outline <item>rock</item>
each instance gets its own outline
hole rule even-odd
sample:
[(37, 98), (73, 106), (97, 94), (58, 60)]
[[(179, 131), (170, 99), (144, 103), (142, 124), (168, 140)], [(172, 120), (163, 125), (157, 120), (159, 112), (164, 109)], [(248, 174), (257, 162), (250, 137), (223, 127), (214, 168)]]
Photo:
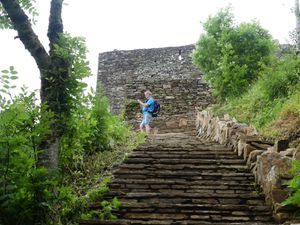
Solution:
[(300, 161), (300, 149), (299, 148), (295, 150), (293, 154), (293, 158), (292, 156), (293, 160), (297, 160)]
[(267, 150), (270, 146), (271, 148), (272, 144), (268, 142), (268, 143), (263, 142), (259, 141), (260, 142), (256, 141), (252, 141), (254, 142), (249, 143), (257, 149), (262, 150)]
[(274, 206), (274, 213), (287, 212), (292, 212), (297, 210), (298, 208), (297, 206), (293, 205), (284, 205), (281, 203), (275, 203)]
[(241, 139), (238, 141), (238, 145), (237, 150), (238, 156), (242, 156), (243, 154), (243, 152), (247, 143), (246, 142), (245, 140)]
[(165, 96), (166, 101), (167, 100), (172, 100), (176, 98), (173, 96)]
[(243, 157), (245, 161), (246, 159), (247, 161), (248, 157), (252, 151), (257, 150), (256, 147), (251, 146), (253, 145), (247, 144), (246, 145), (243, 152)]
[[(274, 216), (274, 218), (277, 222), (282, 223), (290, 219), (291, 217), (292, 216), (288, 213), (276, 213)], [(289, 223), (285, 223), (285, 224), (292, 225), (299, 225), (297, 224)]]
[(267, 203), (270, 205), (272, 205), (281, 201), (287, 196), (287, 192), (281, 189), (281, 177), (291, 177), (289, 170), (291, 167), (291, 158), (285, 157), (276, 152), (267, 152), (269, 151), (263, 153), (257, 157), (257, 164), (256, 173), (255, 177), (257, 182), (262, 186), (264, 194), (265, 194)]
[(257, 158), (257, 156), (262, 154), (264, 151), (265, 150), (255, 150), (253, 151), (249, 154), (249, 156), (247, 162), (247, 164), (248, 166), (255, 162), (256, 162)]
[(179, 119), (179, 127), (187, 126), (188, 122), (186, 118), (183, 118)]
[(289, 148), (284, 151), (279, 152), (280, 155), (285, 156), (293, 157), (294, 153), (296, 150), (296, 148)]
[(169, 84), (164, 84), (163, 87), (165, 89), (170, 89), (171, 87), (171, 85)]

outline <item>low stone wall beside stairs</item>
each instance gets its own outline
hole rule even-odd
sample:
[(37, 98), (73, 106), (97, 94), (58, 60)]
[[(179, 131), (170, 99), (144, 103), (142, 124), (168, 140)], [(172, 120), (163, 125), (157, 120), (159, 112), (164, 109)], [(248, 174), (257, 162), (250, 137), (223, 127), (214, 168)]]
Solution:
[(291, 218), (292, 207), (285, 207), (280, 203), (287, 198), (291, 191), (285, 186), (287, 180), (291, 179), (290, 171), (292, 159), (300, 160), (300, 151), (293, 148), (288, 148), (288, 143), (285, 141), (279, 141), (273, 142), (264, 140), (257, 132), (254, 128), (245, 124), (239, 123), (233, 118), (230, 118), (227, 114), (222, 118), (220, 118), (207, 111), (199, 111), (197, 114), (196, 124), (198, 136), (212, 141), (216, 141), (222, 144), (229, 146), (240, 156), (244, 158), (255, 177), (255, 183), (261, 187), (266, 199), (267, 204), (272, 207), (275, 219), (279, 222), (283, 222)]

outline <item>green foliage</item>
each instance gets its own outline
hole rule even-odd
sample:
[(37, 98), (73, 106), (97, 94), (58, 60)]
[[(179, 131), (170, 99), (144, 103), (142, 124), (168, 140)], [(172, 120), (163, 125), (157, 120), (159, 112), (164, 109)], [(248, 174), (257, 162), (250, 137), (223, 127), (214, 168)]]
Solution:
[(73, 37), (66, 33), (60, 35), (59, 40), (54, 46), (54, 51), (57, 56), (62, 58), (68, 62), (68, 72), (69, 78), (63, 81), (66, 88), (68, 90), (67, 95), (67, 103), (71, 110), (77, 110), (83, 103), (80, 101), (85, 90), (87, 86), (83, 79), (90, 76), (91, 72), (89, 67), (89, 63), (86, 58), (87, 50), (85, 43), (85, 39), (82, 37)]
[[(41, 117), (42, 106), (40, 106), (34, 93), (29, 93), (24, 87), (18, 96), (12, 96), (11, 89), (15, 86), (11, 83), (17, 78), (15, 71), (12, 66), (9, 70), (3, 70), (1, 78), (1, 89), (3, 94), (0, 99), (0, 152), (0, 224), (35, 224), (43, 220), (45, 224), (71, 224), (83, 213), (88, 213), (88, 205), (96, 199), (100, 201), (107, 189), (105, 185), (95, 185), (101, 182), (106, 171), (122, 161), (135, 146), (143, 140), (137, 135), (119, 118), (109, 113), (107, 99), (102, 92), (78, 96), (76, 98), (79, 102), (74, 105), (72, 116), (61, 140), (60, 151), (61, 155), (60, 165), (63, 172), (59, 177), (55, 174), (51, 174), (43, 168), (37, 168), (37, 156), (39, 152), (39, 145), (44, 136), (48, 135), (52, 115), (43, 115), (43, 121)], [(96, 213), (99, 218), (115, 219), (111, 211), (118, 206), (118, 202), (115, 198), (111, 203), (105, 201), (101, 203), (101, 209)], [(45, 222), (41, 215), (47, 215)]]
[[(36, 0), (18, 0), (19, 3), (21, 7), (26, 13), (26, 14), (30, 16), (29, 21), (34, 24), (36, 24), (36, 18), (38, 15), (38, 14), (35, 7)], [(1, 3), (0, 4), (0, 29), (13, 29), (13, 26), (11, 21), (3, 7)]]
[[(108, 155), (114, 155), (115, 150), (121, 148), (121, 146), (125, 144), (129, 149), (131, 145), (136, 146), (139, 142), (137, 134), (133, 133), (128, 125), (118, 117), (113, 115), (109, 112), (108, 101), (103, 92), (99, 91), (93, 95), (89, 94), (83, 97), (80, 101), (82, 104), (80, 108), (72, 114), (66, 133), (63, 136), (61, 142), (61, 164), (65, 170), (83, 169), (84, 160), (85, 156), (90, 156), (99, 163), (95, 158), (101, 155), (105, 155), (104, 151), (110, 151)], [(124, 157), (125, 151), (123, 154), (119, 152), (120, 156)], [(97, 169), (101, 164), (95, 165)]]
[(116, 220), (117, 218), (118, 217), (114, 215), (112, 211), (115, 209), (117, 209), (120, 207), (120, 203), (118, 199), (116, 197), (110, 202), (105, 200), (100, 203), (100, 210), (93, 210), (85, 214), (83, 214), (81, 215), (81, 219), (88, 219), (97, 218), (103, 220)]
[(300, 103), (299, 99), (300, 87), (300, 59), (293, 55), (286, 55), (279, 59), (274, 57), (269, 66), (265, 66), (256, 83), (244, 94), (240, 98), (231, 99), (221, 106), (217, 106), (214, 110), (219, 114), (228, 113), (243, 122), (250, 123), (260, 130), (264, 134), (271, 137), (287, 135), (291, 133), (292, 127), (297, 125), (298, 121), (297, 119), (300, 114)]
[(8, 96), (9, 100), (3, 95), (0, 102), (0, 162), (1, 160), (0, 169), (0, 224), (32, 224), (38, 219), (37, 208), (41, 210), (45, 209), (45, 201), (37, 201), (37, 190), (44, 190), (48, 183), (47, 176), (41, 176), (43, 181), (37, 178), (41, 174), (45, 174), (45, 170), (36, 168), (38, 150), (38, 146), (41, 140), (49, 132), (49, 124), (47, 118), (41, 122), (40, 114), (41, 108), (36, 102), (37, 100), (34, 93), (29, 93), (23, 87), (21, 94), (13, 98), (10, 89), (15, 87), (10, 83), (17, 78), (15, 70), (11, 66), (10, 69), (2, 71), (1, 82), (2, 86), (1, 91)]
[(112, 115), (109, 111), (108, 101), (102, 90), (84, 94), (87, 85), (81, 80), (91, 74), (86, 57), (87, 50), (83, 39), (70, 37), (66, 34), (60, 36), (60, 40), (55, 47), (55, 54), (67, 60), (70, 78), (64, 81), (68, 91), (66, 98), (71, 113), (65, 121), (64, 133), (60, 140), (60, 173), (45, 170), (47, 169), (38, 167), (38, 155), (41, 151), (40, 144), (49, 133), (54, 115), (45, 110), (46, 106), (40, 105), (35, 93), (28, 92), (26, 88), (22, 88), (22, 92), (18, 96), (13, 96), (11, 90), (16, 87), (13, 83), (17, 77), (17, 73), (13, 67), (1, 71), (0, 84), (0, 175), (0, 224), (6, 225), (47, 224), (74, 224), (81, 214), (89, 214), (88, 205), (95, 201), (101, 202), (100, 209), (96, 213), (99, 218), (108, 219), (115, 219), (111, 211), (119, 206), (117, 198), (111, 202), (103, 201), (103, 194), (108, 191), (107, 184), (108, 180), (103, 178), (113, 166), (120, 163), (139, 143), (143, 141), (143, 137), (133, 132), (129, 126), (117, 116)]
[(267, 31), (260, 26), (257, 22), (247, 23), (243, 23), (238, 26), (234, 25), (233, 18), (230, 8), (220, 10), (217, 15), (209, 18), (203, 26), (206, 33), (201, 35), (196, 45), (196, 49), (193, 54), (193, 61), (195, 65), (199, 67), (204, 74), (206, 79), (212, 86), (214, 95), (221, 99), (225, 99), (239, 96), (247, 90), (252, 83), (256, 81), (264, 65), (268, 65), (270, 61), (270, 57), (275, 49), (275, 44)]
[(98, 218), (104, 220), (114, 220), (118, 218), (113, 214), (112, 210), (119, 208), (120, 204), (119, 200), (115, 197), (111, 200), (113, 201), (102, 200), (105, 195), (109, 190), (108, 186), (107, 188), (107, 182), (108, 184), (111, 180), (107, 177), (103, 179), (98, 188), (91, 190), (87, 193), (86, 198), (90, 204), (91, 203), (99, 202), (99, 209), (95, 210), (89, 210), (87, 209), (81, 213), (80, 217), (81, 219), (85, 219)]
[(284, 201), (283, 202), (284, 205), (295, 205), (299, 207), (300, 207), (300, 165), (299, 161), (295, 160), (292, 163), (293, 166), (291, 170), (290, 171), (293, 176), (293, 178), (289, 181), (287, 183), (288, 187), (290, 187), (293, 191), (291, 195)]
[[(12, 98), (10, 91), (15, 88), (16, 88), (16, 86), (11, 84), (12, 81), (17, 79), (18, 78), (17, 73), (14, 68), (13, 66), (10, 66), (8, 70), (3, 70), (1, 71), (0, 84), (0, 93), (2, 93), (0, 96), (0, 102), (3, 102), (1, 103), (5, 104), (4, 102), (5, 100), (3, 95), (2, 97), (3, 93), (5, 95), (7, 95), (11, 98), (10, 99)], [(5, 106), (3, 105), (2, 105), (3, 108)]]

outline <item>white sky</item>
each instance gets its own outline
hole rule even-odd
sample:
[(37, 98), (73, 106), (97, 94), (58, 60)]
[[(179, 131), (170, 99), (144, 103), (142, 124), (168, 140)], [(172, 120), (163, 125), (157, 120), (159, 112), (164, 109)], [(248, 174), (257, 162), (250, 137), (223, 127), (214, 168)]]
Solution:
[[(176, 46), (191, 44), (195, 43), (203, 31), (200, 22), (204, 22), (210, 14), (215, 14), (219, 8), (228, 6), (230, 2), (234, 10), (235, 17), (237, 22), (247, 21), (249, 22), (253, 19), (257, 19), (263, 27), (269, 30), (273, 37), (283, 43), (288, 42), (289, 38), (288, 32), (294, 30), (295, 24), (295, 20), (294, 15), (291, 10), (295, 0), (173, 0), (87, 0), (83, 1), (73, 0), (65, 0), (66, 4), (63, 9), (63, 17), (65, 30), (73, 35), (85, 37), (89, 51), (88, 58), (94, 76), (88, 79), (88, 84), (95, 87), (96, 81), (98, 53), (113, 50)], [(19, 86), (26, 85), (32, 90), (39, 89), (40, 85), (39, 77), (39, 73), (34, 61), (18, 39), (15, 40), (16, 32), (2, 30), (0, 33), (0, 71), (13, 65), (19, 73)], [(44, 45), (48, 48), (47, 33), (50, 0), (37, 0), (37, 7), (40, 15), (35, 30)]]

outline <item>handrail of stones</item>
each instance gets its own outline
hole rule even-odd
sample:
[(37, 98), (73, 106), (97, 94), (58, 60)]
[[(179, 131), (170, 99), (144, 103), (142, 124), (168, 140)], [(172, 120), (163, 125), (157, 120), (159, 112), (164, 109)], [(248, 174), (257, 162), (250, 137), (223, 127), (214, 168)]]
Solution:
[(242, 123), (238, 123), (235, 119), (226, 114), (222, 119), (208, 111), (203, 111), (199, 110), (197, 113), (196, 124), (198, 136), (231, 147), (239, 156), (243, 157), (247, 164), (247, 165), (254, 175), (256, 185), (260, 187), (265, 196), (266, 204), (272, 208), (275, 219), (281, 223), (290, 220), (293, 216), (294, 207), (290, 206), (283, 206), (281, 202), (288, 197), (291, 191), (285, 184), (287, 180), (291, 179), (291, 174), (288, 172), (291, 167), (291, 162), (295, 159), (300, 160), (300, 149), (288, 148), (288, 142), (285, 140), (274, 141), (274, 142), (265, 140), (259, 135), (255, 128)]

